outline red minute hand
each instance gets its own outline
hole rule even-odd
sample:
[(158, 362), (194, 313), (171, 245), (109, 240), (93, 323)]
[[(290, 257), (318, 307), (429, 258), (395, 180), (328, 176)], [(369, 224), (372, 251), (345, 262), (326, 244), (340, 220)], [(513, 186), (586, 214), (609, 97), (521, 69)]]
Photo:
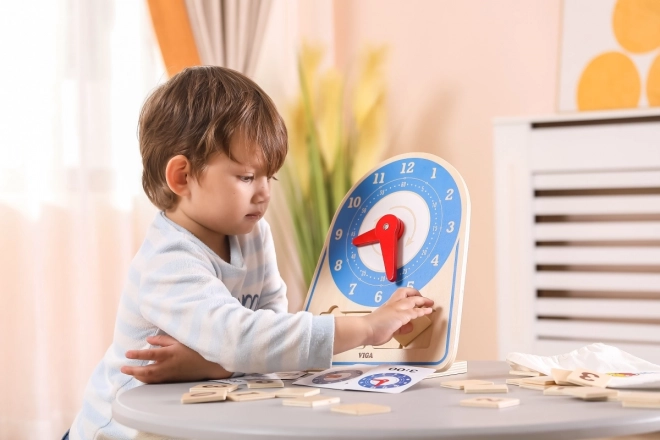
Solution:
[(402, 221), (392, 214), (387, 214), (380, 219), (374, 229), (366, 232), (354, 238), (352, 242), (355, 246), (361, 246), (373, 244), (377, 242), (380, 244), (387, 279), (392, 282), (396, 280), (397, 244), (404, 231), (404, 226)]

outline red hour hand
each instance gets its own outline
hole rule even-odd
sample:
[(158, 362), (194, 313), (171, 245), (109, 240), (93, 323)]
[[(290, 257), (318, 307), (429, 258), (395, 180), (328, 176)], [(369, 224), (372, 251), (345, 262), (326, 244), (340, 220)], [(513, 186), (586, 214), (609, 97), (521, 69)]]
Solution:
[(353, 245), (358, 246), (371, 245), (379, 242), (384, 263), (386, 276), (388, 280), (394, 282), (396, 279), (397, 245), (398, 241), (404, 232), (404, 225), (402, 221), (394, 215), (388, 214), (380, 218), (375, 228), (356, 237), (352, 241)]

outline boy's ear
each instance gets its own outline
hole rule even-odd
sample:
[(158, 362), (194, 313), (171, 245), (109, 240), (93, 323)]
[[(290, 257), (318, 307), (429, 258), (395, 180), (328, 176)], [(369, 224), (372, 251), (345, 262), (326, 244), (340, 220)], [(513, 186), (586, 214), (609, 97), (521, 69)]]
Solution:
[(189, 184), (191, 176), (190, 171), (190, 164), (187, 158), (182, 155), (178, 155), (171, 158), (167, 163), (165, 176), (167, 184), (171, 191), (175, 193), (178, 197), (183, 197), (189, 194)]

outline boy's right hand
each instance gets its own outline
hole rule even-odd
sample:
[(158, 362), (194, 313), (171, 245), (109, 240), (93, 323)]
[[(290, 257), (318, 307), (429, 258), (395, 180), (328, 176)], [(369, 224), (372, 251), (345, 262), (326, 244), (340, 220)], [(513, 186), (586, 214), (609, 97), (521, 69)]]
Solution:
[(145, 383), (156, 383), (185, 382), (212, 379), (222, 379), (231, 377), (232, 373), (225, 370), (219, 365), (206, 360), (199, 354), (170, 336), (165, 334), (147, 337), (147, 343), (160, 347), (141, 350), (130, 350), (125, 354), (128, 359), (152, 361), (154, 362), (143, 366), (121, 366), (121, 372), (132, 376)]
[(403, 287), (396, 290), (392, 295), (388, 301), (368, 315), (363, 317), (367, 321), (370, 332), (367, 345), (377, 346), (386, 343), (396, 334), (406, 334), (413, 330), (411, 321), (419, 317), (432, 313), (433, 300), (421, 296), (420, 292), (412, 288)]

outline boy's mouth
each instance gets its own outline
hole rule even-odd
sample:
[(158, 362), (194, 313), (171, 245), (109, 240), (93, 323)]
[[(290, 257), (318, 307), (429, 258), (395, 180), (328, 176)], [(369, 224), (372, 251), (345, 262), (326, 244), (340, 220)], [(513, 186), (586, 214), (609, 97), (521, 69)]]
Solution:
[(250, 218), (251, 219), (258, 219), (262, 217), (264, 215), (260, 212), (254, 212), (246, 215), (246, 217)]

